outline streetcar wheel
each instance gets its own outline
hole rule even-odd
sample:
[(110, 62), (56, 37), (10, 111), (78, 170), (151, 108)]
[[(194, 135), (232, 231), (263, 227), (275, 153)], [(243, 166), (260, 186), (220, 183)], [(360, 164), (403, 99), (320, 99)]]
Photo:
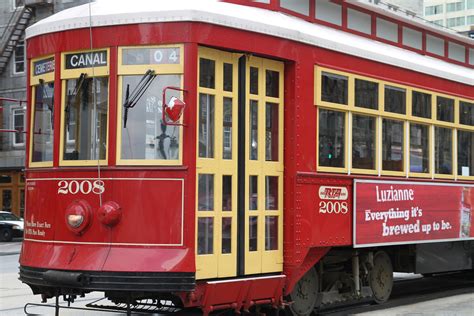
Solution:
[(12, 230), (7, 228), (3, 228), (0, 233), (1, 239), (3, 241), (8, 242), (12, 240), (13, 234)]
[(392, 291), (393, 285), (393, 269), (392, 264), (390, 258), (385, 251), (378, 251), (374, 256), (373, 262), (374, 264), (372, 269), (369, 274), (369, 285), (372, 291), (374, 299), (376, 303), (381, 304), (387, 301)]
[(313, 267), (300, 279), (291, 293), (290, 298), (292, 302), (290, 305), (290, 310), (293, 315), (298, 316), (307, 316), (311, 314), (315, 308), (318, 303), (319, 295), (319, 279), (318, 274), (315, 268)]

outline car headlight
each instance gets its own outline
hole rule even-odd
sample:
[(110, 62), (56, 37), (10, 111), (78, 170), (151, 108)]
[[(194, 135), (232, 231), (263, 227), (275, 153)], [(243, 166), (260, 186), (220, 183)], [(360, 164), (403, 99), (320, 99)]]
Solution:
[(21, 227), (18, 225), (14, 225), (13, 224), (12, 229), (17, 230), (21, 230)]

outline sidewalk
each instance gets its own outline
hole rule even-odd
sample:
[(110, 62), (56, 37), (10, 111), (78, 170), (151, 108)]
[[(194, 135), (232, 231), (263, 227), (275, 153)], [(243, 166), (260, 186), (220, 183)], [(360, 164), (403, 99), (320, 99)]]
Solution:
[(0, 242), (0, 256), (4, 256), (11, 255), (19, 254), (21, 250), (22, 240), (21, 238), (16, 238), (12, 240), (14, 241), (8, 242)]

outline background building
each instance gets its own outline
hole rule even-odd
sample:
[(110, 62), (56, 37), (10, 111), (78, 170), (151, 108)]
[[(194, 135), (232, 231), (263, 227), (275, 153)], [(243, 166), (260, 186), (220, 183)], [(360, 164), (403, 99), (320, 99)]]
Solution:
[(423, 0), (386, 0), (382, 2), (384, 2), (398, 6), (403, 9), (408, 10), (415, 13), (419, 16), (423, 16)]
[[(21, 100), (26, 100), (26, 64), (24, 38), (24, 32), (27, 26), (64, 9), (89, 2), (89, 0), (0, 0), (0, 97)], [(23, 171), (25, 164), (25, 133), (10, 133), (0, 132), (0, 210), (10, 211), (18, 215), (23, 215), (24, 203), (24, 175)], [(26, 104), (8, 101), (0, 101), (0, 129), (26, 130)]]
[(424, 0), (424, 18), (435, 23), (455, 30), (462, 33), (469, 33), (470, 31), (474, 31), (474, 0)]

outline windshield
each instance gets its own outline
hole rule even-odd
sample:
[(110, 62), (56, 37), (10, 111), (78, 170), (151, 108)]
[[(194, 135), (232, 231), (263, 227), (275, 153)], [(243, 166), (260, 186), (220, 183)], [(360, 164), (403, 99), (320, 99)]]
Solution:
[[(158, 75), (141, 97), (134, 108), (128, 110), (126, 115), (127, 121), (125, 126), (124, 114), (122, 117), (122, 135), (121, 158), (126, 159), (167, 160), (179, 160), (180, 126), (171, 126), (163, 124), (162, 119), (162, 92), (165, 87), (172, 86), (179, 87), (181, 84), (181, 75)], [(130, 91), (134, 89), (142, 79), (143, 75), (124, 76), (122, 87), (122, 104), (126, 103), (127, 88)], [(171, 98), (172, 96), (179, 97), (179, 92), (173, 91), (166, 97)]]

